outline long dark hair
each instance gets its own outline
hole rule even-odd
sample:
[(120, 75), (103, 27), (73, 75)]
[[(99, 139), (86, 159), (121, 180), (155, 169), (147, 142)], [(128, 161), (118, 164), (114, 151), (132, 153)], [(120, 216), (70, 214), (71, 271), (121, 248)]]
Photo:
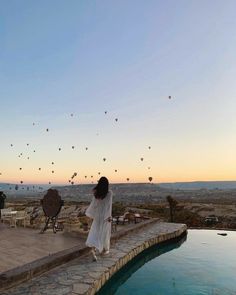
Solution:
[(95, 198), (98, 199), (104, 199), (106, 196), (108, 192), (109, 182), (107, 178), (103, 176), (103, 177), (100, 178), (97, 185), (95, 186), (93, 190)]

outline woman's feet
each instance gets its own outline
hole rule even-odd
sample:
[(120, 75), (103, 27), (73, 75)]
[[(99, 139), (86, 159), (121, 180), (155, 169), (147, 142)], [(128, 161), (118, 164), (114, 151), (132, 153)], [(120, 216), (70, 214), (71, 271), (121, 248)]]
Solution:
[(109, 255), (110, 251), (109, 253), (109, 250), (104, 249), (102, 252), (102, 255)]
[(97, 261), (97, 257), (94, 249), (92, 249), (91, 252), (93, 259), (94, 263), (95, 262)]

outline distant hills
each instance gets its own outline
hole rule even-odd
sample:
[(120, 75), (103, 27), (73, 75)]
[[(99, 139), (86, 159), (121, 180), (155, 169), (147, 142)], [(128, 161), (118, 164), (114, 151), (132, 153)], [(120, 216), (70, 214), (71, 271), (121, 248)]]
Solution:
[[(129, 190), (131, 191), (140, 190), (140, 188), (149, 190), (150, 186), (154, 187), (159, 190), (163, 189), (174, 190), (199, 190), (203, 189), (212, 190), (218, 189), (221, 190), (225, 190), (236, 189), (236, 181), (195, 181), (191, 182), (155, 183), (153, 184), (147, 183), (123, 183), (111, 184), (112, 188), (119, 187), (122, 191), (122, 187), (125, 191)], [(19, 184), (4, 183), (0, 183), (0, 191), (6, 191), (19, 194), (29, 194), (42, 192), (46, 190), (52, 186), (48, 185), (34, 184), (29, 185)], [(80, 190), (85, 191), (91, 190), (96, 184), (80, 184), (73, 186), (64, 185), (58, 186), (53, 187), (67, 190), (73, 187), (80, 187)]]
[(206, 189), (210, 190), (217, 189), (225, 190), (230, 189), (236, 189), (236, 181), (195, 181), (193, 182), (185, 182), (165, 183), (159, 183), (159, 186), (164, 188), (171, 189), (179, 189), (186, 190), (191, 189), (189, 190), (196, 189)]
[[(190, 200), (226, 200), (236, 200), (236, 181), (198, 181), (194, 182), (161, 183), (158, 184), (154, 183), (123, 183), (111, 184), (110, 187), (114, 194), (114, 202), (133, 203), (153, 203), (165, 200), (168, 195), (172, 195), (175, 199)], [(46, 191), (51, 186), (47, 185), (23, 185), (0, 183), (0, 189), (6, 193), (8, 200), (17, 198), (30, 199), (40, 199), (44, 196)], [(57, 189), (63, 200), (68, 201), (85, 202), (83, 201), (90, 202), (92, 195), (92, 190), (95, 184), (81, 184), (77, 185), (55, 186), (51, 187)]]
[(0, 191), (2, 191), (6, 192), (11, 195), (13, 194), (16, 195), (22, 195), (22, 194), (26, 195), (38, 193), (46, 190), (51, 186), (47, 185), (35, 184), (28, 185), (20, 184), (4, 183), (0, 183)]

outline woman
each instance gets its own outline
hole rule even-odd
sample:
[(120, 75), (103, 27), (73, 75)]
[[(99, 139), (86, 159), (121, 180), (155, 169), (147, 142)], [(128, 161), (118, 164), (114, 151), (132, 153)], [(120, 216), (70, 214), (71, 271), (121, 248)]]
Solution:
[(105, 254), (109, 254), (110, 244), (111, 229), (112, 213), (112, 193), (109, 189), (109, 183), (107, 177), (101, 177), (93, 191), (94, 196), (91, 203), (85, 212), (87, 216), (93, 219), (92, 225), (90, 229), (86, 243), (86, 245), (92, 248), (91, 252), (95, 261), (97, 260), (95, 252), (95, 248), (101, 253)]

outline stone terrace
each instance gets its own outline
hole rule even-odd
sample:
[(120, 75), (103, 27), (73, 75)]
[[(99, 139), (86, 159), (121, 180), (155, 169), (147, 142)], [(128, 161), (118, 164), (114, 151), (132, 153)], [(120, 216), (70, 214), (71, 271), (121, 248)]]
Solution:
[(6, 272), (8, 270), (39, 259), (46, 256), (49, 256), (63, 250), (71, 248), (75, 246), (79, 246), (83, 249), (85, 238), (82, 238), (66, 236), (66, 238), (62, 232), (59, 232), (54, 235), (50, 229), (43, 234), (39, 234), (39, 230), (34, 230), (26, 228), (19, 227), (15, 228), (11, 228), (7, 225), (0, 223), (0, 251), (1, 255), (0, 264), (0, 273)]
[(94, 294), (98, 291), (104, 283), (123, 266), (132, 259), (144, 250), (156, 244), (179, 236), (187, 230), (186, 226), (182, 224), (164, 223), (155, 222), (155, 223), (147, 225), (146, 227), (133, 232), (128, 235), (121, 237), (113, 244), (109, 255), (104, 257), (99, 257), (97, 262), (92, 262), (91, 256), (87, 254), (54, 269), (45, 274), (31, 280), (16, 287), (1, 293), (1, 295), (25, 295), (29, 294), (34, 295), (68, 295), (85, 294), (89, 295)]

